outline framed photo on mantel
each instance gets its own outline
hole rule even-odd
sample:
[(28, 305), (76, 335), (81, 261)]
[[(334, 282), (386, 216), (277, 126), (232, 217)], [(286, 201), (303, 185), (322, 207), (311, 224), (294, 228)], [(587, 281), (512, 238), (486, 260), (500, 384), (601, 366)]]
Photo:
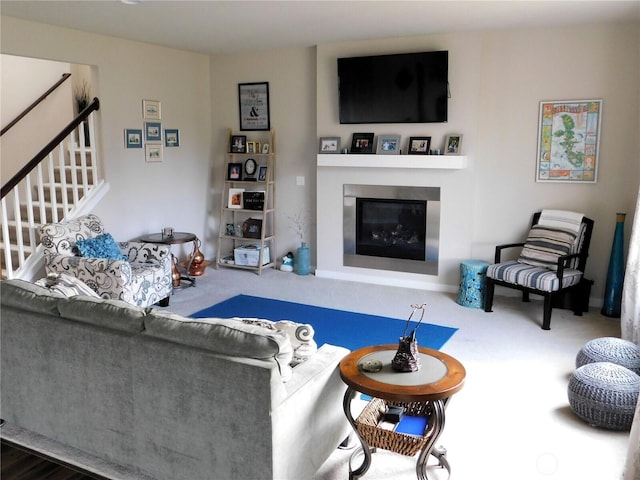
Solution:
[(431, 141), (431, 136), (423, 136), (421, 137), (410, 137), (408, 147), (408, 154), (415, 155), (428, 155), (430, 151)]
[(340, 137), (321, 137), (319, 145), (319, 153), (324, 154), (334, 154), (339, 153), (341, 140)]
[(374, 133), (353, 133), (352, 140), (351, 149), (350, 153), (355, 154), (369, 154), (373, 153), (373, 147)]
[(459, 155), (461, 150), (462, 138), (462, 134), (452, 134), (446, 136), (445, 143), (445, 148), (444, 155)]
[(400, 135), (379, 135), (378, 138), (376, 152), (377, 154), (396, 155), (400, 153)]

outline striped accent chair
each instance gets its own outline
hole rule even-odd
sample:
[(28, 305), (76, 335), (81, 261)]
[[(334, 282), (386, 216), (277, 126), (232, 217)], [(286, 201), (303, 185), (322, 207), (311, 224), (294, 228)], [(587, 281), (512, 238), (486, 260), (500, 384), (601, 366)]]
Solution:
[[(531, 229), (525, 242), (506, 244), (496, 246), (494, 264), (489, 266), (486, 273), (485, 312), (492, 312), (495, 285), (522, 290), (522, 301), (529, 301), (529, 294), (544, 296), (544, 305), (542, 329), (549, 330), (550, 326), (552, 307), (556, 300), (567, 293), (571, 295), (571, 307), (575, 315), (581, 315), (588, 307), (588, 294), (590, 287), (585, 287), (587, 280), (583, 278), (594, 224), (593, 220), (584, 217), (576, 230), (561, 228), (555, 225), (549, 226), (539, 224), (541, 212), (536, 212), (533, 217)], [(521, 253), (517, 260), (501, 261), (503, 250), (520, 247)], [(586, 290), (587, 300), (579, 300)]]

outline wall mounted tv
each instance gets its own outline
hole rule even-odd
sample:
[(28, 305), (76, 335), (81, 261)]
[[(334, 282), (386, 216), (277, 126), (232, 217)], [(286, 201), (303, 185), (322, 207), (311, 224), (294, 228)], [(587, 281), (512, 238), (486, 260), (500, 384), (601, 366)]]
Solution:
[(339, 115), (341, 124), (383, 123), (434, 123), (447, 121), (448, 78), (448, 51), (429, 52), (338, 58), (339, 94)]

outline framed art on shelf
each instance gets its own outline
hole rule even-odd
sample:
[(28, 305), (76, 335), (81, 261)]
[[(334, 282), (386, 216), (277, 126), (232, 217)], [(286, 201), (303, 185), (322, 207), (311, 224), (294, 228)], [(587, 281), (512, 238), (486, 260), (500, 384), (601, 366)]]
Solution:
[(179, 130), (175, 129), (165, 129), (165, 147), (180, 147), (180, 141)]
[(151, 163), (158, 162), (162, 162), (163, 158), (162, 144), (145, 144), (145, 158), (146, 162)]
[(233, 209), (243, 209), (243, 195), (244, 189), (238, 188), (230, 188), (228, 194), (228, 208)]
[(154, 100), (143, 100), (143, 118), (149, 120), (161, 120), (161, 105), (160, 101)]
[(339, 153), (341, 140), (340, 137), (321, 137), (319, 144), (319, 153), (324, 154), (332, 154)]
[(264, 143), (262, 146), (262, 154), (269, 154), (270, 152), (270, 145), (268, 143)]
[(461, 150), (462, 134), (452, 134), (446, 136), (445, 142), (445, 146), (444, 155), (459, 155)]
[(423, 137), (410, 137), (408, 147), (408, 154), (424, 155), (428, 155), (430, 151), (431, 140), (431, 136), (425, 136)]
[(150, 141), (161, 141), (161, 122), (145, 122), (145, 140), (149, 142)]
[(368, 154), (373, 153), (373, 145), (374, 133), (354, 133), (352, 137), (351, 152), (349, 153), (355, 153)]
[(246, 136), (242, 135), (232, 135), (230, 149), (231, 153), (246, 153)]
[(240, 181), (242, 177), (242, 163), (229, 163), (228, 166), (227, 179), (229, 180), (236, 181)]
[(540, 102), (539, 113), (536, 181), (540, 182), (561, 183), (596, 183), (599, 160), (599, 146), (602, 103), (601, 99), (587, 100), (559, 101)]
[(400, 153), (400, 135), (379, 135), (378, 138), (376, 152), (378, 154), (395, 155)]
[(249, 238), (258, 239), (261, 237), (262, 227), (262, 219), (249, 218), (242, 224), (242, 236), (245, 238)]
[(238, 85), (239, 104), (240, 116), (240, 131), (270, 130), (269, 100), (269, 86), (268, 82), (259, 82), (255, 83), (244, 83)]
[(260, 182), (265, 182), (267, 178), (267, 166), (265, 165), (260, 165), (258, 168), (258, 172), (257, 181)]
[(126, 148), (142, 148), (142, 129), (125, 129), (125, 144)]

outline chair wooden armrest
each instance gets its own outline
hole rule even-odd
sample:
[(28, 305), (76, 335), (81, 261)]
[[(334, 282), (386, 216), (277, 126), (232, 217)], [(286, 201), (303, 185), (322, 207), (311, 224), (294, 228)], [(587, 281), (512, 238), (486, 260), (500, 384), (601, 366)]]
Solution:
[(494, 263), (500, 263), (501, 261), (501, 254), (503, 249), (518, 247), (522, 247), (526, 244), (523, 242), (519, 242), (521, 243), (515, 243), (505, 244), (499, 245), (495, 247), (495, 254)]

